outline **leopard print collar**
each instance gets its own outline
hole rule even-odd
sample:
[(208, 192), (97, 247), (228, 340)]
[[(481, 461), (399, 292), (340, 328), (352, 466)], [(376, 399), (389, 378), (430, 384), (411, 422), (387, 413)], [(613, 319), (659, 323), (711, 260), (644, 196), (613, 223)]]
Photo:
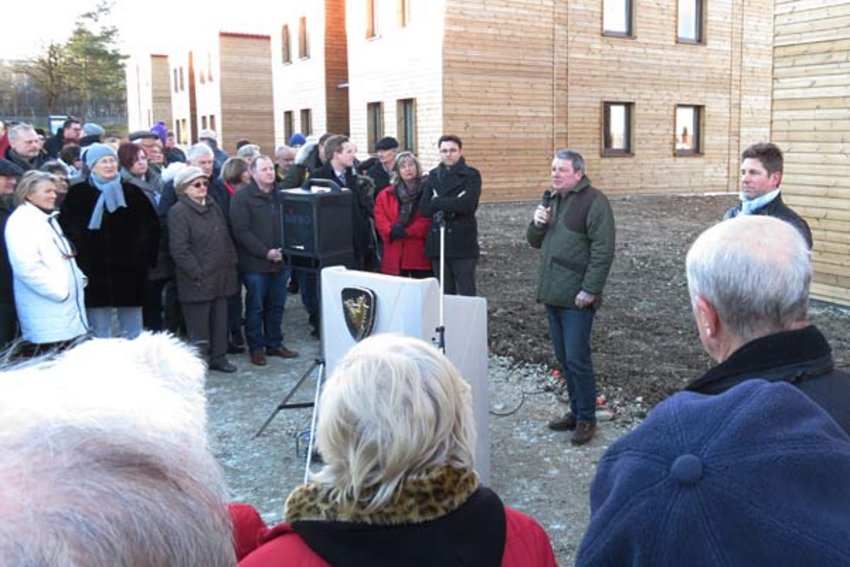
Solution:
[(363, 504), (359, 503), (350, 509), (342, 509), (339, 503), (330, 498), (330, 491), (324, 487), (310, 482), (295, 489), (288, 497), (285, 504), (285, 516), (288, 523), (299, 521), (335, 521), (382, 525), (393, 525), (428, 522), (446, 515), (461, 506), (478, 487), (479, 483), (477, 472), (445, 466), (409, 477), (405, 480), (390, 504), (374, 512), (366, 513)]

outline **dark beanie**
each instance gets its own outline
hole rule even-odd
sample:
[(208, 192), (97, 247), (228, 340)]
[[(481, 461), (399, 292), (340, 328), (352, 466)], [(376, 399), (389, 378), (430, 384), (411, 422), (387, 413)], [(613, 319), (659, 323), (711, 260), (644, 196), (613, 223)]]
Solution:
[(679, 393), (657, 406), (641, 426), (612, 444), (599, 463), (591, 489), (591, 521), (578, 552), (577, 565), (726, 566), (803, 566), (850, 565), (850, 437), (819, 407), (791, 384), (749, 380), (722, 394), (710, 396), (688, 392)]

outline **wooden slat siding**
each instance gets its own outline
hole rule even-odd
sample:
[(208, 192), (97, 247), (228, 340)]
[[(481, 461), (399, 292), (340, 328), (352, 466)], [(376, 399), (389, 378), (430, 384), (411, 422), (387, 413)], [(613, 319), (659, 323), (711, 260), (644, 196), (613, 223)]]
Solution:
[[(447, 1), (444, 53), (444, 129), (463, 136), (469, 162), (481, 169), (485, 179), (484, 200), (506, 200), (536, 197), (548, 179), (549, 162), (554, 149), (569, 146), (581, 152), (588, 162), (588, 174), (595, 184), (609, 193), (694, 193), (735, 190), (738, 176), (738, 154), (748, 144), (770, 138), (772, 2), (711, 1), (707, 5), (706, 46), (676, 45), (675, 2), (637, 3), (634, 39), (610, 38), (601, 35), (601, 2), (588, 0), (565, 2), (495, 0), (468, 2)], [(602, 101), (634, 102), (634, 158), (601, 158)], [(699, 157), (674, 157), (674, 110), (676, 103), (705, 106), (704, 155)], [(517, 167), (516, 150), (522, 146), (522, 167)]]
[(219, 39), (220, 76), (213, 79), (220, 86), (221, 114), (219, 118), (220, 142), (227, 153), (236, 153), (235, 142), (244, 138), (260, 146), (263, 152), (269, 156), (274, 156), (274, 125), (271, 68), (271, 51), (270, 38), (266, 36), (244, 36), (229, 34), (220, 34)]
[(775, 36), (773, 139), (785, 150), (785, 173), (783, 181), (784, 199), (810, 223), (814, 238), (813, 263), (815, 278), (812, 293), (816, 298), (850, 304), (850, 156), (850, 18), (850, 2), (829, 0), (779, 0), (776, 5)]
[(442, 40), (444, 0), (426, 1), (411, 2), (411, 18), (406, 28), (397, 28), (397, 2), (377, 2), (380, 36), (369, 40), (365, 36), (365, 2), (347, 2), (350, 98), (350, 121), (352, 138), (358, 146), (358, 155), (364, 159), (367, 155), (367, 104), (377, 102), (383, 104), (384, 135), (399, 138), (397, 104), (400, 99), (415, 99), (416, 153), (426, 170), (438, 163), (438, 153), (435, 144), (443, 129), (442, 53), (439, 45)]
[(153, 121), (162, 120), (170, 130), (173, 129), (172, 122), (173, 116), (171, 102), (171, 93), (170, 70), (167, 56), (163, 55), (151, 55), (151, 88)]
[(327, 131), (348, 135), (350, 131), (349, 126), (349, 88), (339, 88), (340, 84), (347, 83), (349, 79), (348, 66), (345, 0), (325, 0), (325, 31), (324, 35), (325, 53), (325, 96), (327, 111)]

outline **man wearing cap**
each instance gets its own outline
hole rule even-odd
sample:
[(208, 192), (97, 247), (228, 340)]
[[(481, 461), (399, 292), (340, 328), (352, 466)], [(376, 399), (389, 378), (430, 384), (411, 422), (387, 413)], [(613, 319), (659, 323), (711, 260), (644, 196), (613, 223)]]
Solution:
[(8, 255), (5, 238), (5, 230), (6, 224), (14, 208), (13, 203), (13, 193), (19, 179), (24, 173), (22, 169), (10, 161), (0, 158), (0, 350), (4, 349), (16, 336), (17, 322), (13, 290), (13, 274)]
[(549, 428), (558, 431), (573, 430), (571, 444), (581, 445), (591, 441), (596, 429), (596, 385), (590, 345), (592, 326), (614, 257), (615, 245), (615, 223), (611, 206), (604, 194), (592, 186), (585, 173), (585, 162), (579, 153), (566, 149), (557, 152), (551, 166), (551, 203), (539, 204), (525, 236), (532, 247), (541, 249), (541, 262), (537, 300), (545, 305), (551, 339), (556, 357), (563, 370), (569, 396), (569, 410), (564, 417), (549, 423)]
[(693, 244), (686, 258), (687, 275), (692, 307), (702, 345), (717, 365), (685, 388), (690, 391), (708, 394), (718, 394), (742, 382), (755, 378), (792, 383), (827, 411), (846, 432), (850, 433), (850, 374), (835, 368), (829, 344), (817, 327), (806, 323), (812, 269), (808, 247), (798, 227), (771, 216), (755, 215), (737, 217), (720, 223), (705, 231)]
[(53, 136), (45, 143), (44, 148), (46, 155), (53, 159), (58, 158), (60, 150), (67, 144), (74, 143), (79, 143), (81, 135), (82, 125), (78, 119), (74, 118), (69, 118), (63, 122), (62, 129)]
[(22, 123), (14, 126), (9, 130), (9, 138), (10, 146), (7, 150), (5, 157), (25, 172), (34, 169), (40, 168), (47, 159), (41, 152), (41, 143), (38, 134), (31, 124)]
[(394, 137), (384, 137), (377, 142), (375, 147), (376, 149), (377, 159), (368, 167), (361, 171), (375, 182), (376, 194), (385, 188), (390, 185), (392, 171), (398, 151), (399, 143)]
[(671, 566), (850, 566), (850, 439), (823, 410), (790, 384), (749, 380), (715, 397), (684, 391), (657, 405), (641, 425), (614, 442), (599, 461), (590, 492), (591, 520), (578, 550), (576, 565), (588, 567), (622, 565)]

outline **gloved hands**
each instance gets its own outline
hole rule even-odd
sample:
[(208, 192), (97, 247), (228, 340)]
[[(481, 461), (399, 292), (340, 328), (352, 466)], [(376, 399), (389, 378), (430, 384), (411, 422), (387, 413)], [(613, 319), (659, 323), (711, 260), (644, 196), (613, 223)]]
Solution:
[(392, 241), (406, 237), (406, 228), (401, 224), (394, 224), (391, 230), (390, 237), (390, 241)]

